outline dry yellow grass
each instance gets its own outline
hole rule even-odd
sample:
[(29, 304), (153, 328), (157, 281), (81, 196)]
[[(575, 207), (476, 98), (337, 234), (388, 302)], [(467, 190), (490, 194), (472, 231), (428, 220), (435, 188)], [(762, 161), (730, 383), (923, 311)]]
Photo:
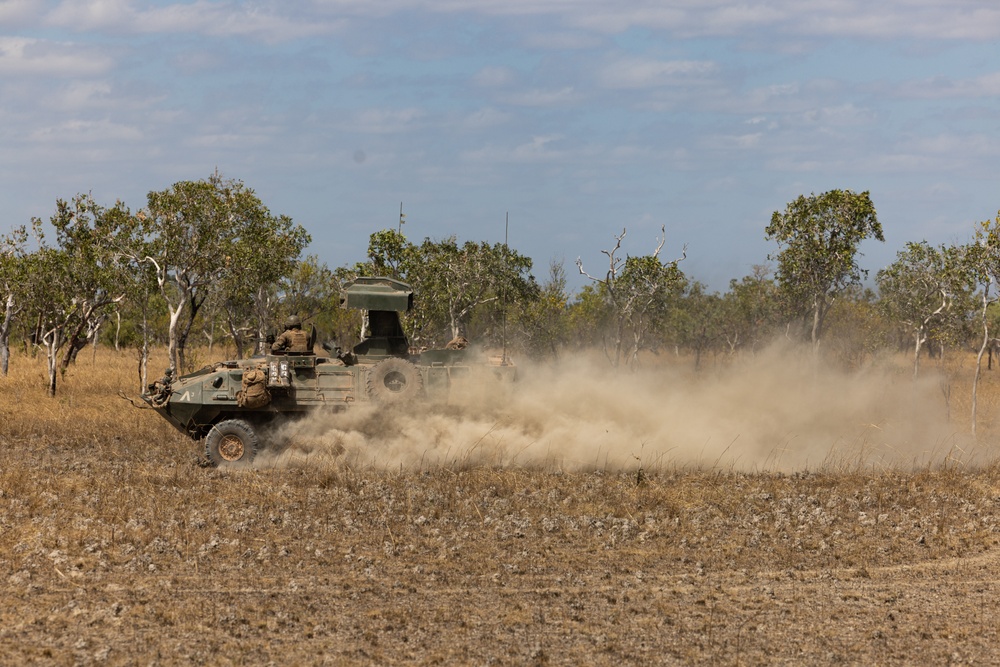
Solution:
[[(1000, 525), (1000, 468), (958, 462), (916, 471), (858, 469), (849, 465), (793, 474), (671, 467), (564, 474), (529, 468), (460, 465), (388, 470), (340, 464), (225, 471), (199, 467), (199, 448), (150, 412), (135, 410), (115, 395), (119, 389), (134, 392), (134, 360), (101, 350), (95, 365), (87, 352), (63, 380), (58, 398), (45, 398), (43, 366), (15, 356), (11, 376), (0, 381), (0, 664), (784, 664), (989, 662), (998, 638), (994, 606)], [(997, 409), (997, 385), (988, 374), (981, 397), (983, 417)], [(962, 401), (957, 379), (951, 401)]]

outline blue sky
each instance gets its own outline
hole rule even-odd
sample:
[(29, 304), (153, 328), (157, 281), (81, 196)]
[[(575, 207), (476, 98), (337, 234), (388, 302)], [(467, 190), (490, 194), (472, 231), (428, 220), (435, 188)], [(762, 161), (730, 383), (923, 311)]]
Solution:
[(89, 191), (105, 205), (120, 199), (136, 210), (144, 205), (147, 192), (219, 172), (252, 186), (274, 213), (287, 214), (313, 234), (310, 252), (332, 266), (363, 260), (369, 233), (396, 225), (401, 201), (407, 217), (403, 231), (415, 242), (423, 238), (502, 241), (508, 211), (511, 245), (534, 259), (536, 276), (544, 280), (551, 260), (563, 261), (574, 289), (583, 284), (573, 264), (578, 255), (593, 275), (607, 270), (601, 250), (613, 246), (613, 235), (627, 229), (624, 251), (642, 255), (654, 250), (661, 225), (666, 225), (665, 260), (688, 248), (683, 270), (717, 290), (750, 272), (777, 248), (762, 237), (772, 213), (800, 195), (840, 188), (871, 191), (887, 243), (865, 245), (862, 265), (875, 273), (908, 241), (965, 242), (977, 221), (994, 218), (1000, 208), (1000, 3), (979, 0), (773, 1), (655, 0), (478, 0), (280, 1), (0, 0), (0, 231), (52, 213), (56, 199)]

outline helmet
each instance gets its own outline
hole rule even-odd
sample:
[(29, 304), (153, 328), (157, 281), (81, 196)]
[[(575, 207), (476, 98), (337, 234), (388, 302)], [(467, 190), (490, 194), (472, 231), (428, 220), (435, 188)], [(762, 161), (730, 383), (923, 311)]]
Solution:
[(285, 329), (300, 328), (301, 326), (301, 321), (300, 317), (296, 315), (293, 315), (288, 317), (285, 323)]
[(173, 374), (173, 368), (171, 367), (169, 367), (165, 369), (164, 374), (169, 376)]

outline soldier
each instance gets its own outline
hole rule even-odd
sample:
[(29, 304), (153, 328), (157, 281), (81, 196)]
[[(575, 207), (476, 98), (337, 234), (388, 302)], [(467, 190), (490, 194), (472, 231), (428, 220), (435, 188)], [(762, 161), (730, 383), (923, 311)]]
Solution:
[(292, 315), (286, 320), (285, 327), (285, 331), (279, 335), (271, 347), (272, 352), (279, 352), (284, 351), (294, 354), (303, 354), (311, 352), (309, 348), (309, 336), (306, 332), (302, 331), (301, 324), (301, 320), (297, 315)]
[(152, 400), (155, 405), (159, 406), (166, 403), (171, 393), (171, 386), (173, 378), (173, 368), (169, 367), (165, 369), (164, 375), (155, 382), (151, 387)]
[(446, 344), (445, 349), (450, 350), (462, 350), (466, 349), (469, 345), (469, 341), (464, 336), (460, 335), (451, 340)]

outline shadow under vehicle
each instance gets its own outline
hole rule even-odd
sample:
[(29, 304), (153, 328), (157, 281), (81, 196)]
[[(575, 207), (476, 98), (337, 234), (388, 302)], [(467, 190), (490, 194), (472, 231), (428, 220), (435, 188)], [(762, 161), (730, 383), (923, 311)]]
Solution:
[[(247, 359), (220, 362), (190, 374), (149, 385), (141, 399), (193, 440), (205, 439), (206, 457), (216, 465), (247, 465), (266, 444), (264, 435), (269, 427), (316, 410), (340, 411), (357, 402), (375, 402), (386, 406), (414, 401), (446, 401), (454, 385), (486, 374), (492, 381), (513, 382), (517, 367), (504, 355), (491, 357), (473, 349), (434, 349), (412, 354), (399, 317), (413, 306), (413, 292), (407, 284), (388, 278), (358, 278), (345, 286), (340, 305), (366, 312), (367, 333), (351, 352), (344, 353), (329, 343), (322, 346), (331, 356), (271, 352)], [(315, 349), (315, 330), (308, 348)]]

